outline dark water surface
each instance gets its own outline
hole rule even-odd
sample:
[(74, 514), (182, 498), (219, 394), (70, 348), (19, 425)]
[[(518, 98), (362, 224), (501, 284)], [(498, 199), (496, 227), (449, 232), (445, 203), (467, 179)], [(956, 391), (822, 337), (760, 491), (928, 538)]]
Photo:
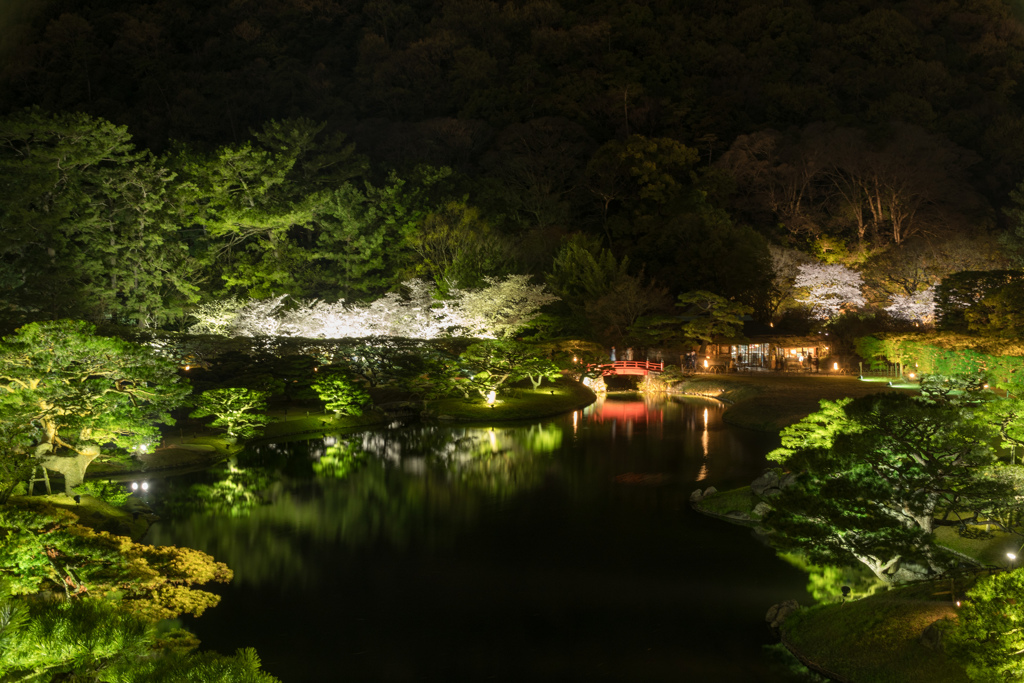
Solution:
[[(266, 669), (288, 683), (312, 681), (791, 681), (762, 649), (773, 640), (763, 619), (769, 605), (791, 598), (808, 604), (805, 575), (780, 560), (744, 529), (699, 516), (688, 508), (688, 496), (697, 486), (726, 488), (749, 483), (762, 469), (773, 438), (723, 425), (720, 405), (700, 400), (612, 398), (567, 416), (529, 423), (476, 428), (416, 425), (252, 448), (237, 461), (245, 477), (257, 471), (268, 505), (246, 508), (243, 485), (216, 514), (193, 514), (159, 522), (148, 541), (188, 545), (209, 552), (235, 569), (235, 582), (221, 589), (223, 603), (188, 624), (208, 647), (226, 652), (251, 645), (259, 651)], [(181, 480), (165, 482), (153, 495), (168, 497)]]

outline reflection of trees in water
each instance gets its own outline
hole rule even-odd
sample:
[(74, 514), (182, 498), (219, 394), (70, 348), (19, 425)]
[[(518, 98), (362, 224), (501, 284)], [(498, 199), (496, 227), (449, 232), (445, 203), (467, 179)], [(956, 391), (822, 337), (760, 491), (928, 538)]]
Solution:
[(155, 543), (178, 543), (205, 550), (234, 569), (237, 581), (254, 584), (284, 580), (316, 580), (330, 563), (305, 564), (309, 544), (355, 548), (382, 542), (396, 547), (448, 545), (465, 529), (475, 524), (483, 507), (538, 485), (551, 464), (548, 455), (561, 445), (562, 430), (556, 425), (490, 429), (419, 426), (359, 434), (315, 447), (306, 442), (295, 450), (295, 455), (310, 459), (315, 480), (287, 479), (267, 505), (250, 509), (247, 517), (201, 514), (154, 527), (150, 539)]

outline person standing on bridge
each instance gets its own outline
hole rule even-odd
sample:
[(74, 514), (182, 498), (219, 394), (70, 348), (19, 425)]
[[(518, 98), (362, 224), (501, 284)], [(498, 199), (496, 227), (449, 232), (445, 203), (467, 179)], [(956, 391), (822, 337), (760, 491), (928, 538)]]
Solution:
[(624, 360), (631, 361), (633, 360), (633, 348), (629, 346), (626, 350)]
[(614, 346), (612, 346), (611, 349), (610, 356), (611, 362), (615, 363), (616, 359), (616, 350)]

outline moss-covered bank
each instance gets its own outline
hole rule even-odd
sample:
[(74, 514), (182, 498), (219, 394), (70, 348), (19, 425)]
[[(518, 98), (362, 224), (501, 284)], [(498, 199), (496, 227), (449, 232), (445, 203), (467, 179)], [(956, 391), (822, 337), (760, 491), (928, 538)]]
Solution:
[(481, 397), (473, 396), (469, 398), (446, 398), (426, 403), (426, 413), (445, 421), (489, 421), (530, 419), (560, 415), (584, 407), (595, 401), (597, 397), (590, 389), (571, 379), (563, 378), (552, 384), (543, 384), (536, 390), (529, 387), (515, 387), (498, 398), (492, 407)]
[(955, 607), (948, 580), (918, 584), (881, 593), (853, 602), (818, 606), (801, 610), (788, 617), (782, 626), (781, 635), (784, 644), (807, 665), (837, 681), (861, 683), (960, 683), (970, 680), (960, 665), (946, 656), (929, 636), (936, 632), (928, 629), (935, 623), (955, 615)]

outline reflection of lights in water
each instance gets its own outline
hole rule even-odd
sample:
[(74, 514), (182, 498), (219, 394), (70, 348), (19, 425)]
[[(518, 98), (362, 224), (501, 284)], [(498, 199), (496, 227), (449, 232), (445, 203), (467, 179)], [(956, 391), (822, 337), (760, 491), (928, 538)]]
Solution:
[(495, 452), (497, 449), (497, 445), (495, 432), (494, 432), (493, 428), (488, 432), (492, 452)]
[(701, 438), (702, 447), (705, 458), (709, 456), (709, 443), (708, 420), (708, 410), (706, 407), (703, 412), (704, 426)]
[(337, 438), (334, 436), (328, 436), (324, 438), (323, 442), (325, 446), (333, 446), (337, 444)]
[(702, 466), (697, 476), (696, 481), (701, 481), (707, 478), (708, 473), (708, 469), (706, 463), (702, 465)]
[(574, 411), (573, 414), (573, 430), (574, 436), (577, 432), (578, 428), (578, 417), (579, 411)]

